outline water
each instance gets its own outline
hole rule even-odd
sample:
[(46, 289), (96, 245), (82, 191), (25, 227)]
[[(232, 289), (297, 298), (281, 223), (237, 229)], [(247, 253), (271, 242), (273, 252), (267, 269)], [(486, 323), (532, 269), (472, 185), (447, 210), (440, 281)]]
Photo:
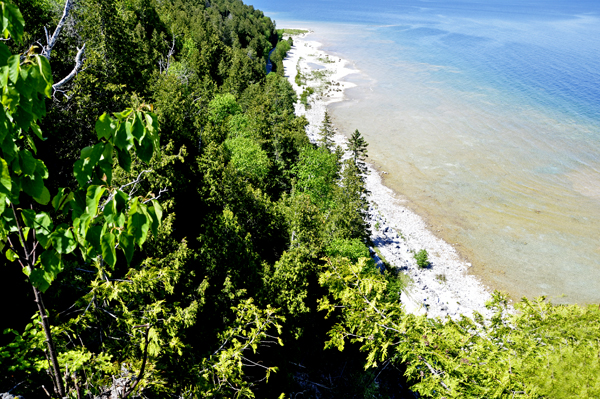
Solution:
[(334, 0), (301, 2), (261, 0), (252, 3), (277, 21), (279, 26), (310, 27), (316, 31), (310, 38), (324, 43), (323, 49), (352, 61), (360, 73), (347, 77), (359, 85), (347, 92), (349, 100), (331, 107), (336, 124), (348, 133), (358, 128), (368, 140), (371, 159), (389, 173), (386, 183), (409, 200), (412, 208), (424, 216), (441, 237), (454, 244), (474, 265), (474, 271), (493, 287), (509, 291), (513, 297), (549, 295), (554, 302), (581, 303), (600, 302), (600, 244), (598, 240), (600, 221), (600, 3), (589, 1), (403, 1), (401, 5), (382, 0), (368, 2)]

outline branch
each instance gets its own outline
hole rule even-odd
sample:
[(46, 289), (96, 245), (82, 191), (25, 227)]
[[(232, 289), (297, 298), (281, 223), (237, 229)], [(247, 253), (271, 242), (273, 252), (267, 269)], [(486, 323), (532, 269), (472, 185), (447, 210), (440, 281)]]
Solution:
[(166, 189), (160, 189), (159, 192), (160, 193), (156, 196), (148, 199), (143, 202), (144, 204), (153, 200), (160, 198), (163, 193), (168, 192), (168, 190)]
[(52, 86), (54, 91), (60, 91), (61, 88), (72, 80), (76, 76), (80, 69), (83, 64), (83, 60), (82, 58), (85, 50), (86, 44), (84, 43), (82, 47), (77, 49), (78, 51), (75, 58), (75, 65), (72, 71), (64, 78), (57, 83)]
[(123, 399), (127, 398), (135, 389), (141, 380), (143, 376), (145, 369), (147, 359), (148, 351), (148, 347), (149, 341), (148, 337), (150, 326), (150, 324), (146, 324), (144, 325), (135, 326), (132, 328), (138, 328), (145, 327), (146, 329), (144, 339), (145, 339), (144, 356), (142, 366), (135, 382), (133, 385), (126, 393), (123, 397)]
[(170, 62), (173, 55), (175, 51), (175, 40), (176, 36), (174, 35), (173, 34), (172, 45), (167, 56), (167, 60), (166, 63), (161, 60), (159, 60), (159, 68), (161, 75), (164, 71), (165, 76), (167, 74), (170, 67)]
[[(444, 374), (443, 371), (439, 371), (434, 369), (427, 361), (420, 356), (419, 355), (419, 359), (427, 366), (431, 373), (437, 376), (441, 376), (440, 377)], [(444, 382), (440, 380), (439, 383), (448, 391), (450, 391), (450, 389)]]
[(42, 50), (42, 55), (49, 60), (51, 56), (51, 52), (57, 41), (59, 35), (73, 6), (73, 0), (67, 0), (64, 7), (63, 14), (54, 32), (50, 38), (48, 36), (48, 32), (46, 28), (45, 28), (47, 44)]

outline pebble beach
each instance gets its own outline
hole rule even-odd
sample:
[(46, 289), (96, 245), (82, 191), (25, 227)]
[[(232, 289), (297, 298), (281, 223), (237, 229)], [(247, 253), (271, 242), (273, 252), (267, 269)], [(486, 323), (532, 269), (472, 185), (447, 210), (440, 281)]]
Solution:
[[(369, 219), (374, 247), (370, 248), (372, 256), (378, 261), (398, 270), (409, 277), (408, 287), (402, 294), (401, 300), (407, 311), (416, 314), (426, 314), (430, 317), (444, 317), (458, 318), (462, 315), (471, 316), (474, 311), (487, 315), (485, 304), (491, 297), (489, 288), (483, 285), (477, 277), (469, 273), (470, 264), (462, 258), (452, 245), (437, 237), (422, 218), (408, 208), (406, 200), (384, 185), (383, 177), (386, 173), (374, 165), (370, 165), (366, 183), (369, 194)], [(306, 129), (309, 140), (317, 142), (325, 111), (330, 103), (346, 100), (344, 91), (356, 85), (343, 79), (347, 76), (358, 72), (350, 62), (320, 50), (321, 42), (311, 41), (309, 33), (293, 37), (294, 44), (284, 60), (284, 73), (299, 97), (310, 86), (314, 92), (306, 98), (306, 105), (300, 102), (296, 103), (296, 114), (305, 116), (309, 123)], [(430, 265), (426, 268), (419, 268), (413, 254), (424, 249), (428, 252)], [(346, 148), (347, 138), (351, 132), (343, 132), (336, 129), (336, 145)], [(302, 76), (302, 87), (296, 83), (297, 72)]]

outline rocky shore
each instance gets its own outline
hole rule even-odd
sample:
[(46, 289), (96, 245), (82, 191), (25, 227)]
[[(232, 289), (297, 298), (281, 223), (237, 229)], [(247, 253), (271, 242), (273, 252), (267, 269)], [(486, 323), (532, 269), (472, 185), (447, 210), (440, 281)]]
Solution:
[[(420, 216), (411, 211), (406, 205), (406, 201), (384, 185), (381, 175), (387, 172), (378, 171), (373, 165), (369, 165), (370, 172), (366, 181), (369, 192), (371, 238), (375, 246), (371, 251), (374, 258), (398, 269), (410, 277), (410, 284), (401, 299), (408, 312), (419, 314), (425, 313), (430, 317), (449, 317), (456, 318), (465, 315), (470, 316), (474, 310), (486, 315), (485, 302), (491, 298), (489, 290), (474, 276), (468, 273), (470, 264), (463, 260), (452, 246), (434, 235)], [(344, 99), (344, 91), (356, 85), (342, 80), (347, 75), (359, 72), (351, 67), (347, 61), (319, 50), (320, 43), (308, 40), (310, 33), (293, 37), (294, 44), (284, 61), (285, 75), (289, 80), (299, 97), (305, 92), (305, 104), (298, 102), (296, 106), (296, 115), (304, 115), (309, 122), (306, 131), (311, 141), (316, 142), (327, 105)], [(426, 268), (418, 268), (414, 254), (423, 249), (428, 252), (430, 265)], [(335, 138), (336, 144), (346, 149), (346, 135), (352, 132), (338, 132)], [(312, 87), (313, 94), (308, 95), (307, 87)], [(296, 83), (299, 72), (302, 85)]]

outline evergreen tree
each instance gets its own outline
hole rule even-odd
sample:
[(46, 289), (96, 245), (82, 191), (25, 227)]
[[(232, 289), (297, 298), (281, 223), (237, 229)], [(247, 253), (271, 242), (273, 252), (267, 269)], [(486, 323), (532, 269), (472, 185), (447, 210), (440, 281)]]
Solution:
[(360, 130), (355, 130), (351, 136), (349, 140), (349, 148), (352, 153), (352, 155), (354, 162), (361, 174), (365, 174), (367, 172), (367, 168), (364, 159), (368, 157), (367, 152), (368, 143), (366, 141), (359, 131)]
[(327, 148), (330, 148), (333, 144), (334, 128), (327, 110), (326, 109), (324, 116), (320, 132), (321, 136), (319, 140), (319, 146)]

